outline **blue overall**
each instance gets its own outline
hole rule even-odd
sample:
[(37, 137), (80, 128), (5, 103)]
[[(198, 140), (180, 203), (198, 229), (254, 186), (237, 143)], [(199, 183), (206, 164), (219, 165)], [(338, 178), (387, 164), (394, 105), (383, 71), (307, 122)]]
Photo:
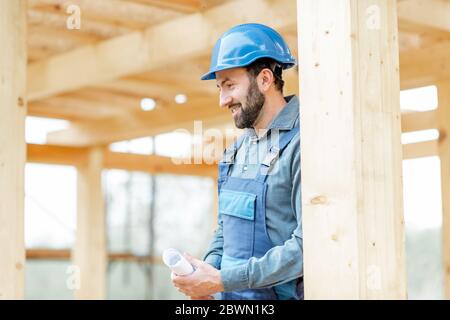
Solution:
[[(267, 233), (265, 219), (266, 198), (268, 173), (282, 152), (299, 130), (298, 120), (293, 128), (280, 134), (278, 148), (269, 144), (269, 151), (262, 162), (255, 178), (251, 179), (238, 178), (230, 176), (231, 169), (233, 165), (235, 156), (243, 141), (242, 135), (231, 148), (226, 150), (223, 161), (219, 163), (219, 176), (218, 180), (219, 200), (219, 210), (223, 223), (223, 253), (221, 263), (221, 269), (229, 268), (246, 263), (252, 257), (259, 258), (263, 256), (274, 246)], [(303, 284), (302, 279), (294, 279), (294, 280), (272, 287), (256, 289), (247, 289), (239, 291), (221, 293), (221, 299), (226, 300), (272, 300), (303, 299)]]

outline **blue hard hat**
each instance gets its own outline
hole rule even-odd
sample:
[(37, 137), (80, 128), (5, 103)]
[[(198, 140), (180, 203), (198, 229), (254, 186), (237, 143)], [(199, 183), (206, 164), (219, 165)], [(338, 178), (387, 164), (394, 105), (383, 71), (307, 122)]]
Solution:
[(261, 58), (271, 58), (280, 63), (283, 69), (287, 69), (296, 65), (296, 61), (284, 40), (278, 32), (271, 28), (261, 24), (249, 23), (235, 26), (223, 34), (217, 41), (213, 50), (209, 72), (202, 76), (200, 80), (210, 80), (216, 78), (215, 72), (238, 67), (244, 67)]

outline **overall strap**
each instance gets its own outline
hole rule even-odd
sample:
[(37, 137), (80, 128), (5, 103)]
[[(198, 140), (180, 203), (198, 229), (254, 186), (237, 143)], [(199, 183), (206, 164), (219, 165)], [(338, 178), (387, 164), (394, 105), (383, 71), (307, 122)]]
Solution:
[(260, 170), (259, 170), (255, 179), (256, 180), (264, 183), (266, 179), (270, 170), (274, 165), (284, 150), (288, 145), (295, 135), (296, 136), (299, 132), (299, 120), (297, 117), (294, 127), (290, 130), (281, 135), (278, 146), (271, 146), (266, 156), (262, 162), (260, 166)]
[(236, 141), (233, 145), (225, 150), (224, 153), (222, 161), (219, 164), (219, 179), (227, 177), (229, 175), (231, 168), (234, 163), (237, 152), (241, 146), (246, 136), (246, 135), (242, 134)]

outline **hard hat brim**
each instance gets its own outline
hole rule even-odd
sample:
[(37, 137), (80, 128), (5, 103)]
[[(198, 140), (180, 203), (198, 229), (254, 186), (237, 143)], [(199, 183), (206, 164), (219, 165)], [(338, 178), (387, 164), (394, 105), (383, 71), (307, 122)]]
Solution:
[[(216, 75), (215, 73), (219, 71), (227, 70), (235, 68), (241, 68), (245, 67), (249, 65), (255, 61), (264, 57), (259, 56), (253, 60), (245, 64), (236, 66), (237, 65), (225, 66), (219, 66), (210, 71), (202, 76), (200, 79), (203, 80), (212, 80), (216, 79)], [(283, 65), (283, 69), (288, 69), (294, 67), (296, 64), (295, 60), (291, 63), (284, 63)], [(272, 58), (271, 56), (267, 56), (268, 58)]]

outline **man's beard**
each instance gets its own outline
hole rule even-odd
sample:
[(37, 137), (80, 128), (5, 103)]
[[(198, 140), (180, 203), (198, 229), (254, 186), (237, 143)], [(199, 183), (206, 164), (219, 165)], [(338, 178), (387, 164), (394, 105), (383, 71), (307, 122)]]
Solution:
[(246, 128), (251, 128), (255, 122), (258, 117), (265, 102), (265, 97), (259, 90), (257, 83), (255, 78), (250, 77), (250, 84), (247, 95), (246, 99), (245, 108), (240, 103), (239, 106), (240, 112), (234, 117), (234, 121), (237, 128), (241, 129)]

